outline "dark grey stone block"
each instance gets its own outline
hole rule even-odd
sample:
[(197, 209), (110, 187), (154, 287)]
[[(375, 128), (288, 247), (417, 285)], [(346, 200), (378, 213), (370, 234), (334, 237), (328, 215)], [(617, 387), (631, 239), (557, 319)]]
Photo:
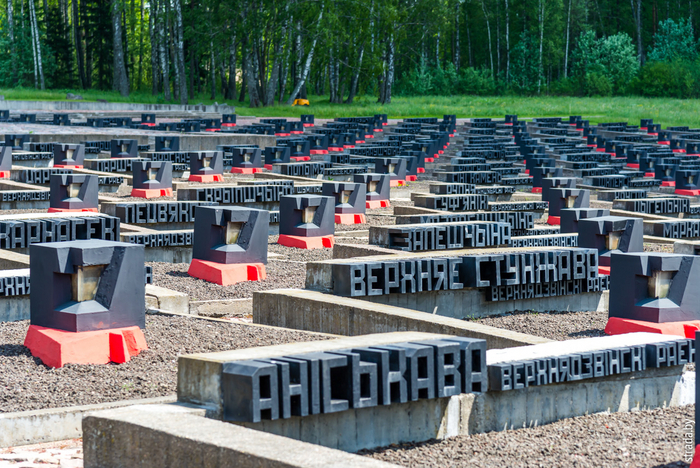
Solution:
[(578, 224), (579, 232), (579, 247), (596, 248), (599, 254), (599, 262), (601, 266), (610, 266), (610, 255), (614, 252), (643, 252), (643, 220), (639, 218), (629, 218), (614, 216), (604, 216), (595, 218), (581, 219)]
[(322, 185), (322, 195), (328, 197), (333, 197), (335, 201), (335, 213), (343, 214), (347, 213), (362, 214), (366, 213), (366, 188), (365, 184), (344, 182), (324, 182)]
[(31, 324), (51, 328), (75, 332), (137, 326), (144, 328), (145, 324), (144, 246), (126, 243), (97, 240), (74, 241), (34, 244), (30, 247), (31, 296)]
[(85, 157), (85, 147), (81, 144), (53, 144), (53, 150), (54, 166), (60, 165), (75, 166), (83, 166)]
[(700, 278), (700, 257), (662, 253), (616, 253), (611, 256), (611, 282), (609, 316), (659, 323), (696, 320), (700, 319)]
[(281, 235), (287, 235), (309, 237), (316, 237), (334, 234), (335, 222), (335, 203), (332, 197), (313, 195), (288, 195), (280, 197), (280, 218), (279, 229)]
[(168, 161), (149, 161), (137, 160), (133, 162), (133, 189), (146, 189), (150, 190), (155, 189), (159, 190), (172, 189), (172, 173), (173, 163)]
[(99, 178), (95, 175), (75, 174), (54, 174), (50, 176), (50, 207), (62, 209), (98, 209)]
[(111, 140), (111, 146), (110, 150), (111, 154), (111, 158), (138, 158), (138, 141), (131, 139), (118, 139), (116, 140)]
[(269, 211), (238, 207), (201, 206), (197, 208), (194, 226), (194, 233), (193, 258), (225, 264), (244, 263), (267, 263), (267, 235), (269, 228)]
[(223, 175), (224, 165), (223, 156), (223, 152), (219, 151), (198, 151), (196, 152), (189, 152), (190, 174), (193, 175)]

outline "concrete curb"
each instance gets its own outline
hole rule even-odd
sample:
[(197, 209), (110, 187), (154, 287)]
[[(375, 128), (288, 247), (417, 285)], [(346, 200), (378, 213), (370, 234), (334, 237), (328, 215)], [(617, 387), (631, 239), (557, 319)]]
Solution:
[(178, 398), (174, 395), (163, 397), (145, 399), (125, 400), (113, 402), (81, 406), (57, 408), (0, 414), (0, 447), (8, 447), (34, 444), (82, 437), (82, 420), (85, 415), (97, 411), (120, 408), (135, 405), (165, 404), (174, 402)]

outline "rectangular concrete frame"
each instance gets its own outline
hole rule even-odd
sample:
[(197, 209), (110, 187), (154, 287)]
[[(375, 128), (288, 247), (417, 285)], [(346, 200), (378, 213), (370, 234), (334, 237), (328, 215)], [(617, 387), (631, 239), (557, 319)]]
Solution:
[(87, 417), (83, 420), (84, 442), (84, 467), (179, 468), (199, 467), (242, 468), (390, 468), (396, 465), (331, 449), (204, 418), (202, 410), (176, 405), (151, 405), (104, 411)]
[[(608, 311), (608, 291), (590, 292), (580, 294), (516, 300), (489, 302), (485, 301), (485, 294), (479, 289), (465, 288), (460, 290), (431, 291), (408, 294), (392, 294), (376, 296), (364, 296), (361, 300), (430, 313), (460, 319), (470, 319), (502, 314), (509, 311), (522, 310), (530, 310), (538, 312), (561, 311)], [(372, 262), (393, 261), (401, 259), (438, 257), (445, 258), (456, 256), (510, 253), (534, 251), (561, 250), (566, 247), (537, 247), (533, 248), (510, 248), (506, 250), (489, 248), (409, 253), (403, 252), (392, 255), (373, 255)], [(346, 262), (367, 263), (367, 258), (350, 258), (307, 263), (305, 289), (328, 293), (332, 293), (333, 287), (332, 264)]]
[(489, 349), (544, 343), (552, 340), (484, 325), (474, 322), (445, 317), (388, 305), (377, 304), (358, 299), (340, 297), (319, 292), (296, 289), (285, 289), (269, 291), (255, 292), (253, 298), (253, 323), (346, 336), (352, 336), (403, 331), (411, 331), (452, 335), (486, 340)]
[[(674, 366), (575, 382), (531, 387), (520, 390), (471, 394), (317, 415), (247, 424), (243, 426), (328, 447), (352, 452), (367, 448), (407, 442), (414, 442), (539, 425), (587, 414), (672, 406), (691, 403), (694, 390), (689, 380), (683, 377), (684, 366)], [(220, 370), (224, 362), (241, 359), (257, 359), (297, 352), (308, 352), (348, 348), (371, 344), (429, 339), (435, 335), (406, 332), (306, 343), (300, 343), (179, 357), (178, 401), (204, 405), (208, 417), (220, 417), (221, 398), (220, 385)], [(567, 354), (569, 343), (550, 342), (545, 344), (487, 351), (487, 363), (516, 361), (529, 356)], [(588, 349), (604, 349), (620, 346), (615, 337), (573, 341), (576, 346)], [(671, 341), (671, 337), (653, 336), (648, 341)]]

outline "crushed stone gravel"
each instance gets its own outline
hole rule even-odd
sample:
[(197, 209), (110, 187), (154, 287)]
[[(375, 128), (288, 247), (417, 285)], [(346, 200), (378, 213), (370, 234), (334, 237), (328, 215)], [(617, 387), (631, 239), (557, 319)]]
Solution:
[(595, 311), (583, 312), (556, 312), (540, 313), (529, 311), (518, 311), (501, 316), (481, 318), (473, 321), (486, 325), (508, 330), (560, 341), (581, 338), (605, 336), (604, 329), (608, 319), (608, 313), (604, 311), (600, 312)]
[(397, 445), (359, 453), (380, 460), (411, 468), (426, 467), (476, 467), (485, 468), (558, 467), (597, 468), (618, 467), (657, 468), (688, 467), (687, 461), (693, 454), (691, 433), (690, 456), (684, 447), (688, 432), (684, 427), (687, 421), (694, 421), (694, 405), (687, 406), (609, 414), (598, 414), (567, 419), (537, 427), (456, 437), (450, 439)]
[(124, 364), (92, 365), (67, 365), (59, 369), (48, 368), (30, 354), (23, 342), (29, 325), (29, 321), (0, 323), (0, 412), (11, 412), (91, 404), (130, 399), (147, 398), (171, 395), (176, 392), (177, 362), (178, 355), (255, 347), (286, 343), (321, 340), (324, 336), (302, 332), (183, 317), (157, 316), (148, 315), (146, 319), (145, 335), (149, 349)]

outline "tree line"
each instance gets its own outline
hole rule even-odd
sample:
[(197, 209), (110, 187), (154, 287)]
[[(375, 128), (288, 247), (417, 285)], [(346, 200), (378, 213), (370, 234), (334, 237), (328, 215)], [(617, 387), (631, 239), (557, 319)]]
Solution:
[(126, 96), (134, 90), (147, 90), (167, 101), (186, 102), (205, 93), (212, 99), (248, 101), (251, 107), (278, 105), (311, 95), (327, 95), (332, 103), (352, 103), (357, 95), (376, 96), (379, 103), (390, 103), (393, 95), (514, 94), (610, 95), (615, 94), (686, 97), (700, 97), (700, 71), (696, 33), (700, 0), (632, 0), (625, 2), (606, 0), (77, 0), (7, 0), (0, 31), (0, 63), (5, 71), (0, 77), (0, 87), (115, 90)]

